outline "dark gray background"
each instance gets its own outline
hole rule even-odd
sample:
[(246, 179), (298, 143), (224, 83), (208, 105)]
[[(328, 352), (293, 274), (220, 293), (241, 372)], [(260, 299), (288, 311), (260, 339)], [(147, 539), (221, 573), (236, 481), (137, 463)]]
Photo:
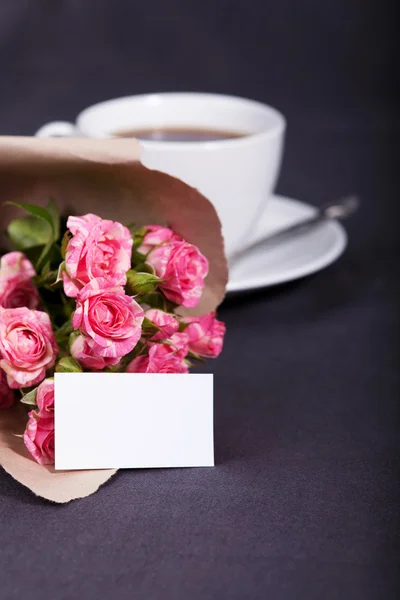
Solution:
[(229, 326), (223, 356), (208, 366), (216, 375), (216, 469), (122, 472), (92, 497), (59, 507), (38, 499), (0, 471), (0, 600), (23, 598), (184, 600), (394, 599), (399, 561), (399, 489), (396, 477), (399, 453), (398, 386), (397, 242), (399, 193), (395, 159), (399, 149), (398, 95), (395, 86), (398, 67), (394, 2), (359, 0), (149, 0), (145, 1), (57, 0), (2, 0), (0, 7), (0, 133), (31, 134), (46, 120), (71, 119), (84, 107), (96, 101), (125, 94), (172, 90), (213, 91), (247, 96), (275, 105), (288, 116), (287, 146), (278, 192), (318, 204), (354, 190), (363, 198), (362, 212), (349, 223), (350, 245), (344, 257), (329, 269), (303, 281), (227, 300), (219, 313)]

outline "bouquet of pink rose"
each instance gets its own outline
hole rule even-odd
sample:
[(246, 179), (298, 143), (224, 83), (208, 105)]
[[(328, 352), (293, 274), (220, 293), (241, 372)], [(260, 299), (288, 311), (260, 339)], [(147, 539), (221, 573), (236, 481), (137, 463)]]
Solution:
[(144, 373), (187, 373), (190, 366), (196, 361), (218, 356), (222, 349), (225, 326), (215, 318), (214, 312), (198, 317), (182, 317), (179, 309), (195, 307), (200, 299), (208, 272), (208, 261), (196, 246), (187, 242), (168, 227), (153, 225), (137, 228), (101, 218), (94, 214), (71, 216), (65, 221), (59, 215), (54, 202), (50, 201), (46, 208), (28, 204), (18, 205), (30, 214), (12, 221), (8, 228), (8, 237), (17, 250), (3, 255), (0, 262), (0, 408), (8, 408), (19, 398), (22, 403), (34, 406), (27, 418), (24, 443), (38, 464), (53, 464), (54, 457), (54, 372), (98, 371)]

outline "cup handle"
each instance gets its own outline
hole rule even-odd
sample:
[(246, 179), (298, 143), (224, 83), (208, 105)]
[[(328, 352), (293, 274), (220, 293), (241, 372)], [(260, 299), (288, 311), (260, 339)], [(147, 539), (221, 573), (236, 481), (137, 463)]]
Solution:
[(56, 121), (45, 124), (35, 133), (35, 137), (74, 137), (78, 136), (78, 131), (76, 127), (71, 123), (63, 121)]

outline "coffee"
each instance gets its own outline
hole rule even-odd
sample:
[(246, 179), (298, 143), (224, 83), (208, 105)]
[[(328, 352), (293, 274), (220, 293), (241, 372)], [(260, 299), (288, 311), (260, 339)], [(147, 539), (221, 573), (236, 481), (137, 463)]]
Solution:
[(159, 128), (152, 128), (130, 129), (118, 131), (114, 133), (114, 137), (132, 138), (136, 138), (140, 140), (167, 142), (203, 142), (234, 139), (244, 137), (248, 134), (231, 131), (207, 128), (181, 127), (161, 127)]

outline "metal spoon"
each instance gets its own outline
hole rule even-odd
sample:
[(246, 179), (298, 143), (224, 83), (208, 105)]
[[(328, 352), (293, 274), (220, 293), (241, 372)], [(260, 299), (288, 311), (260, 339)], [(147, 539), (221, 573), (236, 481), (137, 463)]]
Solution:
[(267, 237), (261, 240), (251, 244), (245, 248), (245, 250), (233, 255), (229, 260), (229, 265), (231, 266), (240, 259), (243, 253), (261, 247), (266, 249), (291, 239), (296, 236), (307, 232), (312, 228), (321, 223), (329, 220), (336, 219), (344, 220), (356, 212), (360, 205), (360, 199), (356, 196), (348, 196), (340, 200), (326, 205), (318, 209), (314, 215), (295, 224), (281, 229)]

